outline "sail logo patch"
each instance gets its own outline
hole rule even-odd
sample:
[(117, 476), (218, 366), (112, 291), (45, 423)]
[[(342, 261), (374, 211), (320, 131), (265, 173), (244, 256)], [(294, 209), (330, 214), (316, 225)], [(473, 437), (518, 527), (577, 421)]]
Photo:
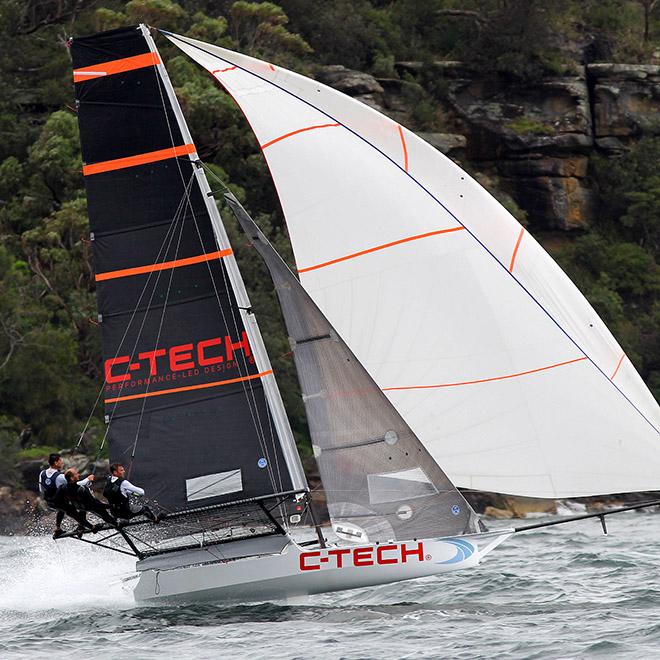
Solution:
[(423, 542), (416, 543), (388, 544), (373, 546), (350, 548), (339, 548), (325, 549), (300, 553), (299, 564), (300, 571), (319, 570), (323, 568), (333, 568), (340, 569), (350, 567), (362, 567), (378, 565), (399, 564), (411, 561), (425, 562)]
[(243, 490), (242, 473), (240, 469), (236, 469), (219, 473), (203, 475), (185, 480), (187, 501), (192, 501), (221, 496), (236, 492)]
[(456, 551), (455, 555), (450, 559), (438, 562), (440, 564), (453, 564), (458, 563), (467, 559), (473, 555), (476, 549), (474, 545), (462, 539), (443, 539), (443, 542), (448, 543), (455, 547)]
[(107, 359), (104, 364), (106, 388), (111, 389), (120, 385), (123, 389), (127, 386), (144, 385), (173, 379), (173, 374), (184, 372), (192, 376), (197, 376), (231, 368), (237, 368), (236, 353), (241, 351), (250, 364), (254, 361), (246, 333), (244, 330), (240, 339), (236, 341), (229, 336), (219, 337), (141, 352), (136, 355), (122, 355)]

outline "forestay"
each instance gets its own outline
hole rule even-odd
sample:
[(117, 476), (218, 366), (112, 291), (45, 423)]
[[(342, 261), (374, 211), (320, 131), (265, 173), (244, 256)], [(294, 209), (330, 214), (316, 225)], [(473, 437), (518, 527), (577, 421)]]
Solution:
[(196, 169), (196, 151), (172, 94), (170, 85), (150, 36), (139, 28), (128, 28), (72, 40), (74, 75), (93, 246), (103, 348), (105, 380), (103, 389), (111, 460), (123, 463), (134, 480), (166, 510), (179, 511), (299, 489), (301, 479), (293, 480), (274, 429), (272, 412), (262, 382), (273, 375), (268, 364), (257, 360), (254, 337), (260, 338), (253, 319), (237, 301), (237, 292), (230, 281), (235, 262), (230, 245), (217, 240), (209, 213), (217, 210), (202, 185), (207, 183)]
[(554, 497), (660, 488), (660, 409), (631, 363), (594, 310), (545, 251), (503, 207), (461, 169), (408, 130), (374, 110), (319, 83), (276, 66), (199, 41), (166, 33), (175, 44), (212, 73), (240, 105), (257, 137), (272, 174), (283, 207), (302, 284), (436, 460), (458, 486), (526, 495)]
[(479, 531), (480, 527), (475, 514), (337, 333), (262, 233), (233, 196), (229, 193), (225, 198), (250, 240), (265, 262), (273, 280), (287, 328), (301, 387), (313, 446), (334, 527), (340, 538), (357, 542), (397, 540), (435, 536), (448, 536)]

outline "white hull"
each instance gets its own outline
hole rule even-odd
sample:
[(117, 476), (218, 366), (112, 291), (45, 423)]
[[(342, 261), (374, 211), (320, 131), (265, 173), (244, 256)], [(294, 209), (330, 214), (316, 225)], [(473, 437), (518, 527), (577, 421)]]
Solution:
[(262, 555), (195, 565), (143, 570), (133, 592), (137, 602), (172, 601), (231, 600), (244, 602), (282, 599), (379, 585), (460, 570), (478, 565), (484, 556), (513, 534), (512, 529), (495, 532), (437, 539), (427, 539), (356, 546), (329, 546), (325, 549), (302, 547), (291, 541), (277, 554)]

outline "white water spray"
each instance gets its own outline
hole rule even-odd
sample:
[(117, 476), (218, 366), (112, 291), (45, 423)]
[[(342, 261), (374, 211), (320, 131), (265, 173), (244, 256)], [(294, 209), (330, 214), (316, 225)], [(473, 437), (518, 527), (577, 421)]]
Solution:
[(33, 612), (41, 610), (73, 610), (90, 607), (126, 608), (134, 604), (131, 587), (122, 580), (134, 572), (135, 560), (127, 556), (83, 544), (73, 540), (53, 541), (46, 537), (0, 537), (0, 553), (4, 558), (0, 579), (0, 610)]

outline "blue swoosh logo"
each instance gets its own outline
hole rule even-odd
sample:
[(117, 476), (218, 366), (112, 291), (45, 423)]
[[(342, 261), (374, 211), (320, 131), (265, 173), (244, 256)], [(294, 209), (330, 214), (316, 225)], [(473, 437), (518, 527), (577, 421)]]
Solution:
[(443, 561), (435, 562), (439, 564), (451, 564), (458, 563), (467, 559), (473, 555), (475, 551), (475, 546), (465, 540), (457, 539), (443, 539), (443, 541), (452, 545), (456, 548), (456, 555), (450, 559)]

